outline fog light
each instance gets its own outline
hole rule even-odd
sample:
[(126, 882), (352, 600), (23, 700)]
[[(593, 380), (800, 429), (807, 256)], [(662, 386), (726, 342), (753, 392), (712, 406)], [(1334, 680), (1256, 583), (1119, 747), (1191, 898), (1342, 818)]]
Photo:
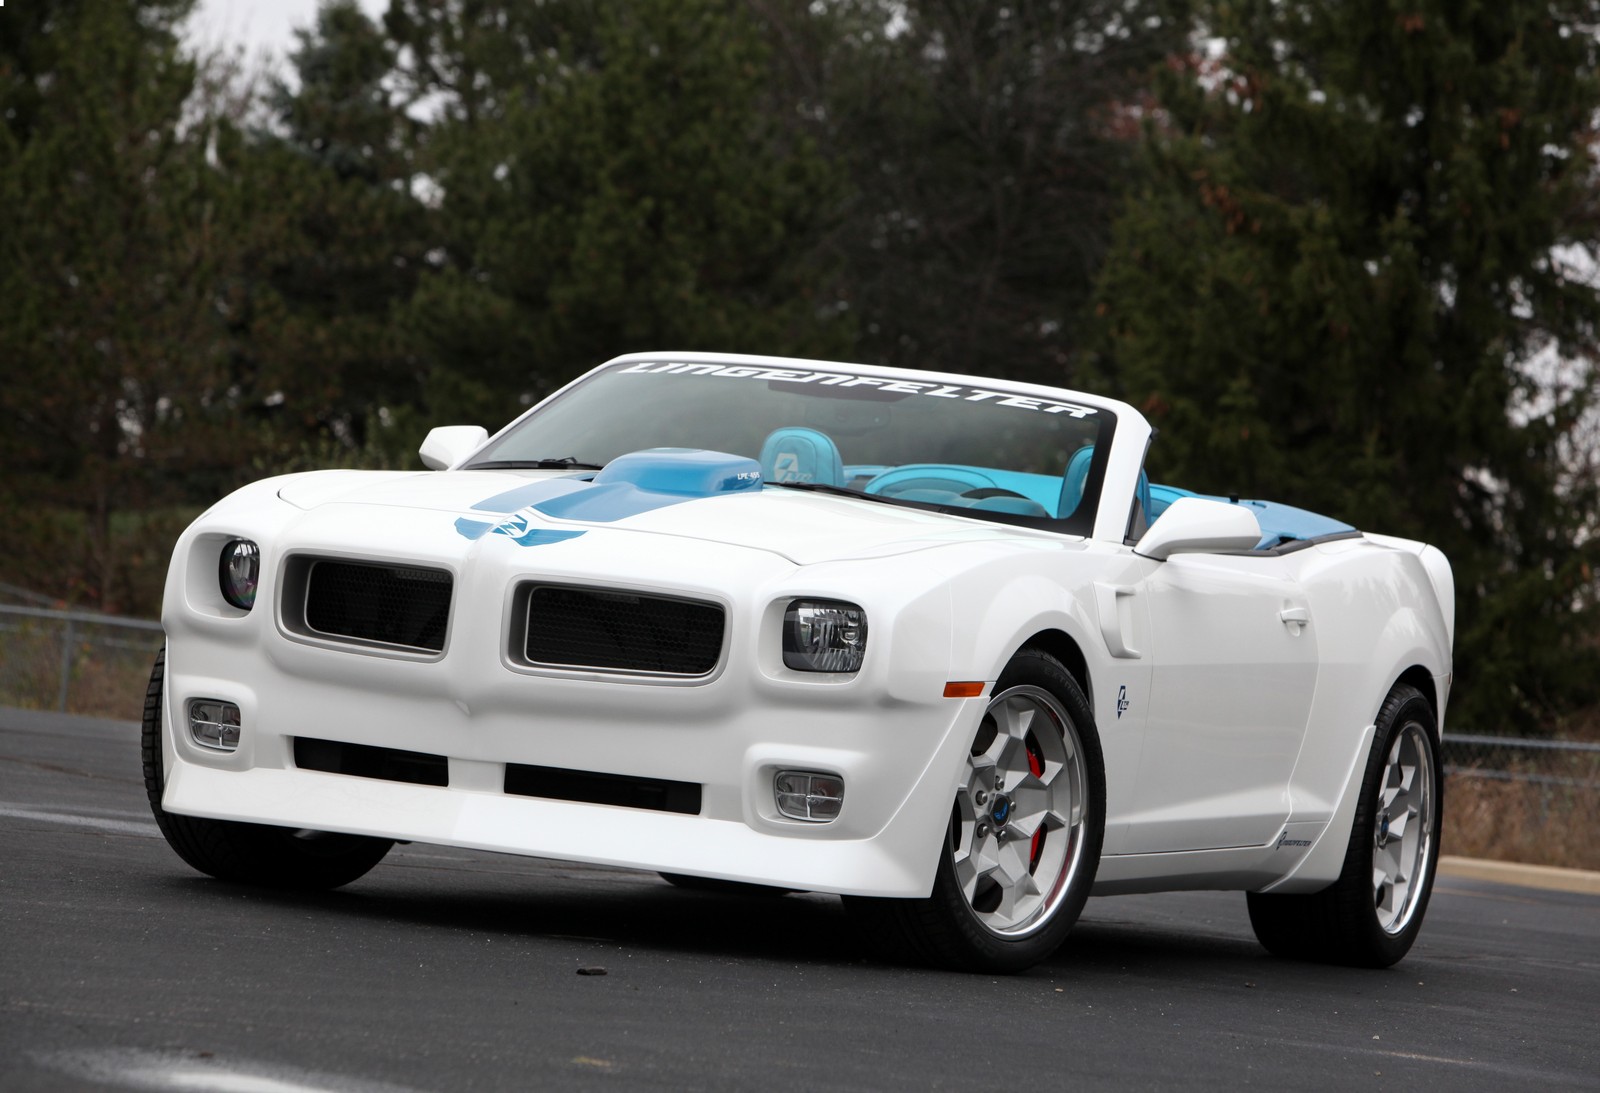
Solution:
[(780, 814), (787, 818), (811, 822), (830, 822), (840, 815), (844, 790), (843, 779), (835, 775), (801, 771), (781, 771), (773, 778), (776, 806)]
[(240, 710), (236, 704), (210, 699), (197, 699), (189, 703), (189, 725), (192, 739), (201, 746), (220, 751), (233, 751), (237, 749), (240, 737)]

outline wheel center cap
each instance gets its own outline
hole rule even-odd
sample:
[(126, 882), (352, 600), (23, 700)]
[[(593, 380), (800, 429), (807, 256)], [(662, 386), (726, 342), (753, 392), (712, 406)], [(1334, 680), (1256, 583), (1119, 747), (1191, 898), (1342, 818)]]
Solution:
[(1377, 840), (1380, 847), (1386, 844), (1389, 838), (1390, 830), (1390, 820), (1389, 815), (1385, 814), (1380, 817), (1377, 835)]
[(1007, 820), (1012, 809), (1012, 800), (1004, 794), (996, 794), (991, 810), (991, 818), (994, 823), (1003, 825)]

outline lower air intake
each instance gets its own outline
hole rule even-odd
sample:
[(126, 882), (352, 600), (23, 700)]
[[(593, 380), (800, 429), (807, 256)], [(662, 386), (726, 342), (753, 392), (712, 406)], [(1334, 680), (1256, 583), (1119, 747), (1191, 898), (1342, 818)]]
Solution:
[(699, 783), (634, 777), (539, 766), (507, 764), (503, 789), (509, 794), (557, 800), (697, 815), (701, 809), (702, 787)]
[(294, 738), (294, 762), (298, 768), (380, 780), (442, 787), (448, 785), (448, 761), (446, 756), (309, 738)]

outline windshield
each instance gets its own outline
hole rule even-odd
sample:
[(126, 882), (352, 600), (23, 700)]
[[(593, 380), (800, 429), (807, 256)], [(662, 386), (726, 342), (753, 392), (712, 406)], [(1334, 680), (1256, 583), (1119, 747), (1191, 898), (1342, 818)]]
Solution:
[(849, 492), (873, 500), (937, 509), (1087, 535), (1091, 530), (1115, 415), (1079, 404), (971, 384), (759, 365), (696, 363), (663, 360), (621, 364), (592, 375), (535, 410), (479, 453), (468, 467), (601, 467), (619, 455), (648, 448), (670, 447), (714, 450), (757, 459), (770, 486)]

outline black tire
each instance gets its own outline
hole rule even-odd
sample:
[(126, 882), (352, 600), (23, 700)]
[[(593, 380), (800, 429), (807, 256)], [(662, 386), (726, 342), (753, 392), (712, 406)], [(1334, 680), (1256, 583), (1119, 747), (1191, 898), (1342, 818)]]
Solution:
[[(918, 899), (845, 898), (845, 904), (872, 956), (983, 973), (1017, 973), (1053, 955), (1079, 917), (1094, 881), (1104, 836), (1105, 786), (1103, 757), (1090, 707), (1075, 679), (1053, 656), (1032, 648), (1020, 651), (996, 680), (986, 717), (972, 746), (967, 780), (956, 798), (930, 896)], [(1029, 854), (1014, 860), (1028, 875), (1028, 885), (1009, 885), (1000, 870), (975, 876), (964, 891), (959, 860), (971, 860), (986, 828), (994, 834), (986, 849), (1004, 850), (1007, 831), (1013, 851), (1028, 837)], [(1007, 737), (1023, 743), (1023, 758), (1038, 790), (1028, 787), (1028, 775), (986, 797), (981, 763), (996, 749), (1005, 749)], [(1058, 827), (1039, 821), (1032, 830), (1009, 821), (1021, 816), (1025, 792), (1049, 793), (1051, 815), (1060, 817), (1054, 794), (1065, 791), (1073, 819)], [(1031, 711), (1020, 736), (998, 726), (1006, 708)], [(1031, 726), (1036, 724), (1057, 734), (1052, 743)], [(1020, 910), (1006, 910), (1008, 897)], [(1036, 887), (1035, 892), (1018, 895), (1025, 887)], [(1036, 890), (1041, 879), (1048, 889)]]
[(146, 694), (142, 719), (141, 746), (145, 787), (155, 821), (171, 847), (190, 867), (224, 881), (291, 889), (320, 890), (336, 888), (360, 878), (381, 861), (393, 844), (392, 840), (345, 834), (305, 831), (273, 826), (184, 816), (166, 812), (161, 805), (164, 786), (162, 737), (165, 647), (157, 655)]
[(735, 895), (770, 897), (779, 897), (792, 893), (793, 889), (729, 880), (666, 872), (659, 872), (659, 876), (673, 886), (690, 891)]
[[(1308, 894), (1248, 893), (1247, 901), (1251, 923), (1259, 942), (1275, 956), (1341, 965), (1380, 968), (1394, 965), (1406, 955), (1421, 929), (1436, 872), (1443, 798), (1443, 780), (1438, 749), (1438, 732), (1432, 709), (1422, 693), (1410, 685), (1396, 684), (1381, 707), (1340, 877), (1325, 890)], [(1390, 859), (1403, 859), (1410, 865), (1404, 888), (1374, 879)], [(1399, 797), (1415, 798), (1415, 812), (1407, 811), (1403, 833), (1396, 835), (1390, 808)], [(1384, 800), (1390, 777), (1408, 776), (1411, 786)], [(1418, 844), (1408, 847), (1404, 839), (1415, 825)], [(1398, 840), (1397, 852), (1388, 853), (1389, 841)], [(1409, 758), (1411, 774), (1403, 775)]]

